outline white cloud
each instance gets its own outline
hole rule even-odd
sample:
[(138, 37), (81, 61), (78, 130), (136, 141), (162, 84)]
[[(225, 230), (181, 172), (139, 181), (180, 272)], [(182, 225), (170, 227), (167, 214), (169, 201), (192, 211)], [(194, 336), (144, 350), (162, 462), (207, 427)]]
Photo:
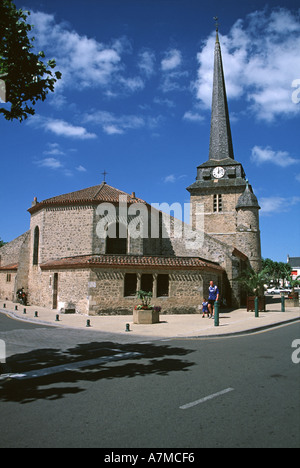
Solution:
[(55, 56), (57, 64), (57, 69), (62, 72), (63, 76), (56, 86), (58, 91), (67, 86), (75, 87), (79, 90), (90, 87), (105, 87), (111, 84), (114, 80), (118, 80), (123, 67), (122, 60), (122, 54), (126, 48), (128, 52), (128, 42), (126, 38), (116, 39), (110, 44), (101, 43), (94, 39), (77, 33), (76, 31), (72, 30), (64, 23), (56, 23), (54, 15), (41, 12), (31, 12), (31, 23), (34, 24), (34, 34), (36, 38), (36, 49), (45, 49), (48, 55)]
[(165, 58), (161, 62), (161, 69), (163, 73), (162, 78), (160, 89), (165, 93), (169, 92), (187, 90), (189, 85), (187, 85), (187, 80), (189, 75), (188, 71), (181, 69), (182, 61), (182, 55), (180, 51), (176, 49), (172, 49), (165, 53)]
[(251, 160), (258, 165), (265, 163), (272, 163), (276, 165), (284, 168), (290, 166), (294, 164), (300, 163), (300, 160), (291, 157), (287, 151), (275, 151), (269, 146), (263, 148), (258, 146), (254, 146), (252, 150)]
[(48, 143), (47, 145), (48, 149), (43, 152), (44, 155), (58, 156), (66, 154), (61, 150), (61, 149), (59, 144), (55, 143)]
[(109, 135), (120, 135), (125, 133), (131, 130), (138, 130), (142, 128), (146, 128), (153, 129), (157, 127), (160, 123), (162, 119), (160, 116), (156, 117), (148, 117), (137, 115), (124, 115), (118, 116), (110, 112), (102, 111), (94, 111), (84, 115), (83, 120), (86, 123), (92, 123), (95, 125), (100, 125), (105, 133)]
[(190, 111), (188, 111), (184, 114), (183, 119), (188, 121), (197, 123), (198, 122), (202, 122), (204, 119), (204, 117), (198, 113)]
[(62, 136), (81, 139), (91, 139), (96, 138), (96, 134), (88, 133), (84, 127), (79, 126), (75, 126), (66, 122), (62, 120), (55, 119), (51, 119), (46, 122), (45, 127), (47, 130), (51, 131), (57, 135)]
[(36, 163), (39, 167), (43, 167), (47, 168), (54, 169), (54, 170), (59, 169), (63, 167), (62, 163), (57, 159), (53, 158), (46, 158), (44, 159), (36, 162)]
[(163, 71), (169, 71), (173, 70), (181, 65), (182, 61), (182, 55), (180, 51), (176, 49), (172, 49), (166, 53), (166, 57), (161, 61), (161, 67)]
[(142, 73), (148, 78), (150, 78), (155, 72), (155, 66), (156, 58), (154, 52), (150, 50), (145, 50), (139, 54), (139, 61), (138, 65)]
[(80, 126), (75, 126), (63, 120), (44, 117), (39, 115), (36, 115), (28, 121), (28, 125), (32, 125), (38, 128), (42, 128), (47, 131), (51, 132), (58, 136), (68, 137), (71, 138), (84, 140), (97, 138), (97, 135), (93, 133), (89, 133), (84, 127)]
[(123, 87), (125, 91), (134, 92), (142, 90), (145, 86), (145, 82), (143, 81), (141, 77), (137, 76), (132, 78), (128, 78), (120, 77), (119, 80), (119, 84)]
[(280, 197), (272, 197), (260, 198), (259, 202), (261, 206), (261, 214), (264, 215), (279, 214), (283, 212), (287, 212), (290, 211), (291, 207), (296, 205), (300, 203), (300, 197), (293, 197), (288, 198)]
[(170, 174), (172, 175), (169, 175), (164, 178), (164, 182), (167, 183), (174, 183), (176, 182), (176, 178), (174, 174)]
[(76, 170), (79, 172), (87, 172), (87, 169), (81, 165), (80, 164), (77, 168), (76, 166)]
[[(271, 121), (278, 116), (292, 116), (299, 114), (300, 108), (292, 102), (292, 94), (291, 85), (294, 80), (300, 76), (300, 63), (298, 53), (300, 46), (300, 23), (297, 15), (283, 8), (274, 10), (269, 14), (267, 10), (257, 11), (249, 15), (245, 22), (238, 20), (231, 29), (227, 36), (220, 35), (225, 76), (228, 98), (235, 99), (243, 97), (247, 99), (249, 107), (259, 119)], [(211, 106), (213, 67), (213, 52), (215, 41), (215, 35), (208, 38), (204, 44), (202, 50), (198, 55), (199, 68), (197, 81), (195, 87), (197, 97), (207, 109)]]
[(167, 176), (163, 179), (164, 183), (174, 183), (178, 181), (187, 177), (186, 175), (176, 176), (173, 174), (171, 174)]

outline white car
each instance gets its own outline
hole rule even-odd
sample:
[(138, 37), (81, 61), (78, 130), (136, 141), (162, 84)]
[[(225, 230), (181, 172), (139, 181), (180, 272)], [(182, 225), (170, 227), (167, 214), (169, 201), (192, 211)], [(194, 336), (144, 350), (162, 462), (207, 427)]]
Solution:
[(283, 294), (281, 293), (287, 294), (291, 293), (291, 289), (278, 287), (274, 287), (270, 289), (267, 289), (267, 294), (274, 295), (279, 294)]

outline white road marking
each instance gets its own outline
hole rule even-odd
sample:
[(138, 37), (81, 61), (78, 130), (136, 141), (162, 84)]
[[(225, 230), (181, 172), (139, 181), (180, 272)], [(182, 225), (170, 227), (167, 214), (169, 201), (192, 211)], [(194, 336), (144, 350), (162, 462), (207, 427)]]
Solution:
[(121, 353), (109, 356), (88, 360), (70, 363), (48, 368), (37, 370), (30, 371), (22, 373), (11, 374), (7, 374), (0, 376), (0, 381), (8, 378), (10, 379), (25, 380), (42, 377), (49, 375), (56, 374), (63, 372), (70, 371), (75, 371), (80, 368), (85, 368), (99, 364), (103, 364), (115, 361), (124, 360), (142, 356), (140, 353), (132, 352), (128, 352), (126, 353)]
[(232, 388), (228, 388), (219, 392), (208, 396), (193, 402), (187, 404), (179, 407), (181, 408), (179, 409), (185, 410), (213, 399), (226, 394), (235, 390)]

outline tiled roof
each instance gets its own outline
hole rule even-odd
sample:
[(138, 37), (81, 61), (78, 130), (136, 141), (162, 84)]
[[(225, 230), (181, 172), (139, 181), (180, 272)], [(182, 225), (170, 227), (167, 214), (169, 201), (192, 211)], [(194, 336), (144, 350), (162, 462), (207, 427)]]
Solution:
[(145, 201), (127, 193), (110, 186), (104, 182), (102, 184), (74, 192), (61, 195), (47, 199), (33, 206), (28, 210), (31, 214), (45, 207), (70, 205), (97, 204), (105, 202), (114, 203), (119, 203), (120, 196), (125, 197), (128, 204), (141, 203), (146, 203)]
[(17, 271), (18, 269), (18, 264), (11, 264), (9, 265), (0, 267), (0, 271)]
[(300, 257), (290, 257), (288, 263), (292, 268), (296, 268), (298, 267), (299, 269), (300, 265)]
[(179, 270), (183, 269), (190, 270), (192, 269), (197, 270), (210, 269), (223, 271), (222, 267), (215, 263), (211, 262), (195, 257), (171, 257), (149, 256), (125, 255), (88, 255), (86, 256), (72, 257), (56, 260), (52, 260), (40, 265), (42, 270), (81, 268), (99, 268), (103, 267), (108, 268), (143, 268), (168, 269)]

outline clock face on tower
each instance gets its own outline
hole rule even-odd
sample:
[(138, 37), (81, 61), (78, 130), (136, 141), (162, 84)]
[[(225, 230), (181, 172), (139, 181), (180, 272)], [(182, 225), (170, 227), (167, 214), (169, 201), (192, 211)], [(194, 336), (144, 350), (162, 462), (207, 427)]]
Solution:
[(213, 177), (217, 179), (219, 179), (223, 177), (224, 177), (225, 173), (225, 169), (222, 167), (216, 167), (213, 171)]

